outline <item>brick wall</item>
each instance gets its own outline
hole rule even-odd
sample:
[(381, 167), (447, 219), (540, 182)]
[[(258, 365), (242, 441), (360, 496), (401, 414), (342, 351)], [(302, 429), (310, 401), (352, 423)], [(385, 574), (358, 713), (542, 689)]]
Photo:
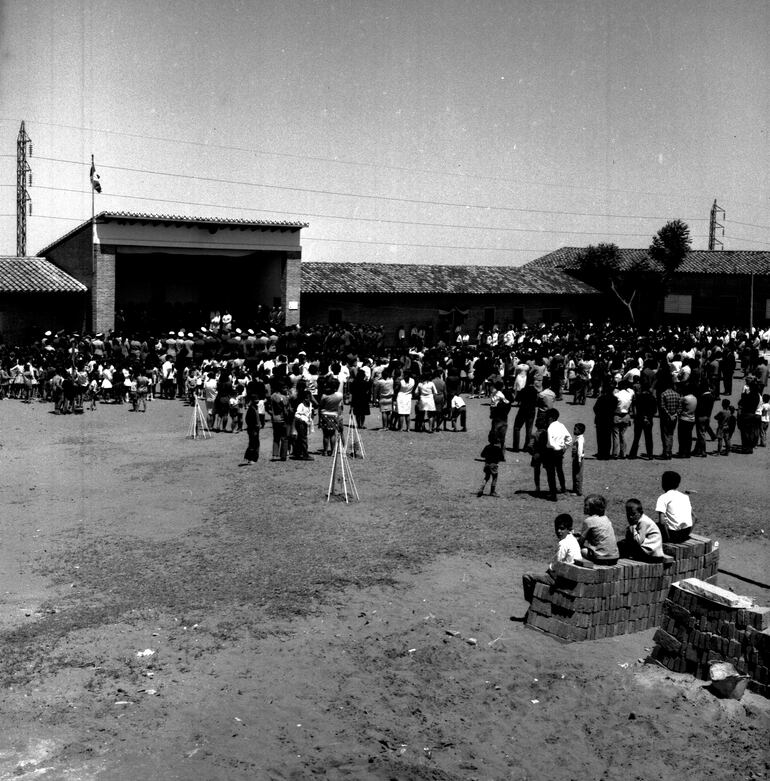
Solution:
[(553, 570), (555, 584), (536, 583), (526, 624), (568, 640), (596, 639), (640, 631), (659, 626), (663, 615), (663, 605), (672, 583), (682, 578), (697, 576), (705, 579), (715, 577), (718, 569), (719, 552), (709, 539), (694, 535), (683, 544), (664, 544), (665, 561), (661, 563), (646, 563), (625, 559), (612, 566), (555, 564)]
[(87, 297), (87, 293), (61, 293), (55, 294), (35, 293), (11, 294), (0, 295), (0, 334), (7, 345), (27, 343), (40, 338), (44, 332), (49, 330), (53, 332), (64, 330), (70, 333), (83, 331), (85, 321)]
[[(663, 615), (659, 629), (654, 638), (656, 644), (650, 656), (672, 671), (689, 673), (704, 680), (709, 680), (710, 663), (723, 661), (733, 664), (739, 674), (750, 676), (749, 688), (765, 696), (770, 696), (770, 607), (736, 607), (729, 603), (739, 604), (741, 599), (730, 593), (694, 579), (671, 585), (663, 605)], [(690, 589), (693, 582), (696, 593)]]
[(104, 332), (114, 329), (115, 323), (116, 260), (115, 248), (100, 245), (96, 247), (95, 257), (96, 273), (92, 292), (91, 309), (93, 328), (94, 332)]
[[(285, 270), (282, 282), (282, 303), (285, 314), (285, 325), (295, 325), (300, 323), (301, 311), (301, 252), (286, 252)], [(296, 302), (296, 308), (290, 308), (290, 302)]]
[(387, 342), (392, 343), (398, 327), (432, 327), (437, 334), (442, 323), (438, 310), (451, 311), (454, 307), (470, 311), (464, 320), (466, 329), (473, 331), (485, 320), (485, 309), (494, 308), (494, 320), (503, 328), (510, 322), (515, 323), (521, 314), (525, 323), (533, 324), (542, 321), (544, 310), (559, 310), (559, 320), (583, 318), (595, 313), (597, 296), (534, 296), (456, 295), (439, 294), (423, 295), (394, 293), (390, 294), (329, 294), (303, 293), (301, 303), (302, 311), (301, 322), (308, 325), (329, 323), (329, 310), (339, 310), (342, 321), (380, 324), (384, 326)]

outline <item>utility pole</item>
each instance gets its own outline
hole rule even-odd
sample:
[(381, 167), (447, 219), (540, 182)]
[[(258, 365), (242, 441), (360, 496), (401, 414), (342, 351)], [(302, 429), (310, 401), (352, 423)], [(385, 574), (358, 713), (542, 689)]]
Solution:
[(27, 208), (32, 215), (32, 202), (27, 190), (27, 185), (32, 185), (32, 172), (27, 160), (27, 154), (32, 157), (32, 142), (26, 132), (24, 121), (22, 121), (17, 139), (17, 256), (22, 257), (26, 255), (26, 224)]
[(724, 209), (718, 206), (715, 198), (710, 213), (709, 240), (708, 250), (716, 250), (718, 245), (720, 250), (724, 248), (723, 242), (716, 238), (716, 233), (717, 229), (721, 229), (721, 235), (724, 236), (724, 225), (717, 222), (717, 217), (720, 213), (723, 221), (726, 216)]

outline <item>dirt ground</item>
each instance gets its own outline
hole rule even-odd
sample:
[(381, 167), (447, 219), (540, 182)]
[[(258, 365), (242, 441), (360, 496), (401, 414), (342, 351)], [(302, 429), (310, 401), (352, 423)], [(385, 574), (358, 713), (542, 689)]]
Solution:
[[(749, 692), (740, 702), (715, 699), (701, 682), (644, 663), (654, 632), (567, 645), (522, 625), (521, 573), (544, 568), (554, 546), (552, 518), (564, 510), (580, 521), (581, 500), (567, 495), (555, 505), (532, 497), (529, 460), (511, 452), (501, 470), (499, 499), (475, 496), (482, 471), (477, 457), (486, 439), (488, 410), (481, 400), (469, 400), (469, 433), (408, 434), (378, 431), (375, 413), (362, 433), (367, 459), (351, 461), (361, 503), (325, 502), (332, 461), (271, 463), (269, 425), (262, 435), (262, 458), (256, 467), (240, 467), (246, 434), (216, 434), (209, 441), (185, 439), (192, 411), (178, 402), (152, 401), (145, 416), (111, 404), (80, 416), (53, 416), (47, 405), (0, 401), (0, 633), (0, 778), (132, 781), (136, 779), (604, 779), (767, 779), (770, 702)], [(700, 519), (700, 531), (720, 540), (722, 568), (762, 582), (768, 581), (768, 450), (676, 462)], [(624, 530), (623, 502), (635, 495), (651, 510), (667, 463), (586, 461), (585, 491), (605, 493), (618, 534)], [(594, 453), (590, 408), (560, 404), (563, 421), (588, 423), (588, 454)], [(770, 605), (770, 591), (721, 575), (720, 584)], [(318, 431), (311, 436), (311, 451), (321, 445)]]

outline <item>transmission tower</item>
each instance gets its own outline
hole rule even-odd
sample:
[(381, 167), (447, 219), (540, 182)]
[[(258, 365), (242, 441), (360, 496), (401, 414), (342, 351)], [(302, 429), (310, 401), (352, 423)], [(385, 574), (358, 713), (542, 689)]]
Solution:
[(26, 237), (27, 211), (32, 215), (32, 202), (27, 190), (27, 186), (32, 184), (32, 172), (27, 160), (27, 155), (32, 156), (32, 142), (26, 132), (24, 121), (22, 121), (17, 139), (17, 256), (22, 257), (26, 255)]
[(721, 229), (721, 235), (724, 236), (724, 225), (717, 222), (717, 217), (720, 213), (723, 221), (726, 216), (724, 209), (718, 206), (716, 199), (715, 199), (710, 212), (709, 241), (708, 249), (713, 250), (717, 249), (717, 245), (720, 250), (724, 248), (723, 242), (716, 238), (717, 229)]

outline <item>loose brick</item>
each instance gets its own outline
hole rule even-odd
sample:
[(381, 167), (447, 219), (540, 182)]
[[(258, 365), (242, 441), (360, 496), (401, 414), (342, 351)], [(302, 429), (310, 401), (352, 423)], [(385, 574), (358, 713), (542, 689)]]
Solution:
[(763, 631), (770, 628), (770, 607), (752, 607), (747, 612), (747, 617), (752, 627), (758, 630)]

